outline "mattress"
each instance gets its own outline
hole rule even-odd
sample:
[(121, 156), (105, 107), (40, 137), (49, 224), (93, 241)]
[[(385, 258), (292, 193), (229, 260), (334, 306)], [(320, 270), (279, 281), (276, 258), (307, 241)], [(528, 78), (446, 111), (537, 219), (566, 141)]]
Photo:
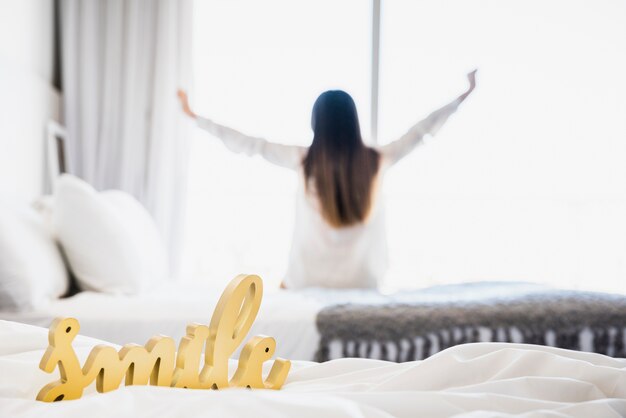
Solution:
[[(198, 390), (143, 386), (129, 386), (104, 394), (96, 394), (93, 383), (79, 400), (58, 402), (53, 404), (35, 401), (36, 394), (46, 384), (58, 378), (58, 369), (48, 375), (37, 367), (47, 345), (47, 329), (0, 320), (0, 415), (15, 418), (43, 417), (148, 417), (187, 418), (217, 416), (225, 418), (247, 416), (272, 417), (382, 418), (445, 417), (539, 417), (552, 416), (585, 417), (626, 417), (626, 361), (592, 353), (586, 353), (548, 347), (498, 343), (476, 343), (451, 347), (423, 361), (396, 363), (367, 359), (342, 359), (319, 363), (294, 361), (282, 391), (252, 389)], [(103, 342), (78, 335), (73, 345), (82, 363), (93, 346)]]
[[(75, 317), (81, 322), (81, 335), (100, 339), (118, 344), (134, 343), (143, 345), (152, 336), (160, 334), (172, 337), (177, 341), (185, 335), (187, 325), (194, 322), (208, 325), (217, 302), (223, 290), (208, 285), (194, 284), (169, 283), (146, 294), (135, 296), (116, 295), (85, 291), (71, 297), (53, 301), (33, 311), (16, 313), (0, 312), (0, 319), (47, 327), (55, 317)], [(289, 359), (312, 360), (319, 343), (319, 335), (316, 329), (315, 320), (317, 313), (334, 298), (327, 298), (327, 293), (320, 290), (297, 292), (278, 290), (265, 292), (259, 313), (249, 335), (269, 335), (277, 340), (276, 355)]]

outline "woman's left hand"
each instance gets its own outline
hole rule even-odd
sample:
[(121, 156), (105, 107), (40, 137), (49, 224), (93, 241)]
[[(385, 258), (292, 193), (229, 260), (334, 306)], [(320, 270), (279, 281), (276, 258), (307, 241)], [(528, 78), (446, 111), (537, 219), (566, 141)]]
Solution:
[(177, 94), (179, 99), (180, 100), (183, 112), (189, 116), (195, 119), (197, 116), (191, 109), (189, 105), (187, 93), (184, 90), (180, 89), (182, 90), (178, 90)]

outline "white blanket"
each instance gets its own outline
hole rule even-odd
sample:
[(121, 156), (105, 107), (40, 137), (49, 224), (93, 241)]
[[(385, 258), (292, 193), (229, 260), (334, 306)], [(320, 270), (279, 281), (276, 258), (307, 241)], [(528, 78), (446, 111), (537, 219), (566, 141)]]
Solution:
[[(468, 344), (450, 348), (423, 361), (398, 364), (366, 359), (342, 359), (324, 363), (296, 362), (282, 391), (231, 389), (217, 391), (178, 389), (145, 386), (127, 387), (105, 394), (95, 394), (93, 387), (79, 400), (49, 404), (34, 400), (39, 389), (47, 383), (58, 378), (58, 371), (48, 374), (38, 369), (38, 363), (47, 345), (47, 329), (0, 320), (0, 417), (90, 417), (240, 417), (244, 416), (275, 417), (478, 417), (511, 416), (534, 417), (615, 417), (626, 416), (626, 360), (592, 354), (545, 347), (514, 344), (488, 343)], [(83, 362), (91, 348), (100, 341), (79, 336), (73, 343)]]

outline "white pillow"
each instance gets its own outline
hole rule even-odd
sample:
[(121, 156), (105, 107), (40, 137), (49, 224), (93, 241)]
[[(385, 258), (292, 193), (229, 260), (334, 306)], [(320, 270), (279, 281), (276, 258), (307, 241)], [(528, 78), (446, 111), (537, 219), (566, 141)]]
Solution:
[(136, 294), (156, 285), (166, 279), (169, 272), (166, 250), (152, 218), (145, 208), (130, 195), (121, 191), (107, 191), (99, 193), (87, 183), (73, 176), (65, 174), (58, 179), (55, 193), (54, 216), (54, 223), (57, 236), (66, 254), (68, 261), (80, 287), (84, 289), (113, 293)]
[(42, 217), (26, 203), (21, 204), (2, 201), (0, 205), (0, 310), (7, 311), (21, 311), (34, 309), (51, 299), (60, 297), (67, 292), (69, 284), (69, 277), (59, 248)]

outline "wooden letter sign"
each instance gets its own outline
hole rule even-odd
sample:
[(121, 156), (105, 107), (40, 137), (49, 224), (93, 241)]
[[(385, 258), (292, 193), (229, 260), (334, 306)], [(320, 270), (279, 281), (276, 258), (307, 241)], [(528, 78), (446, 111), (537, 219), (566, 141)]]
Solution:
[[(255, 275), (240, 275), (231, 281), (221, 296), (215, 309), (209, 325), (193, 324), (187, 327), (186, 336), (181, 339), (177, 354), (174, 339), (164, 336), (154, 336), (143, 346), (132, 344), (125, 345), (118, 351), (111, 346), (103, 345), (94, 346), (82, 368), (71, 344), (81, 328), (75, 318), (58, 318), (53, 321), (49, 333), (49, 345), (40, 363), (40, 368), (51, 374), (58, 365), (61, 378), (43, 387), (37, 396), (37, 400), (48, 402), (81, 398), (85, 388), (95, 380), (97, 391), (102, 393), (117, 389), (124, 378), (125, 385), (152, 385), (183, 388), (206, 389), (217, 389), (229, 387), (280, 389), (285, 381), (291, 365), (289, 360), (275, 359), (266, 381), (262, 376), (262, 364), (273, 356), (277, 344), (273, 337), (257, 336), (249, 340), (242, 349), (234, 376), (229, 381), (228, 360), (242, 342), (254, 322), (262, 300), (262, 279)], [(200, 363), (204, 347), (204, 363)]]

